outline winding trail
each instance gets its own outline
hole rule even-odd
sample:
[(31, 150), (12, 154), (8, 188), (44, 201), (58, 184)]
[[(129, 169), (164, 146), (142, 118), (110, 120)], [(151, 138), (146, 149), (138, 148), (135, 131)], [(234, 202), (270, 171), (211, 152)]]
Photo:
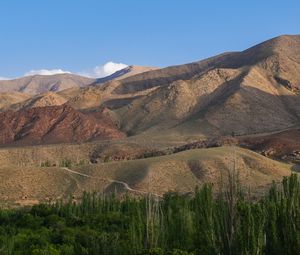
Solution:
[[(60, 168), (70, 173), (78, 175), (84, 177), (88, 178), (101, 180), (103, 181), (107, 181), (111, 183), (115, 183), (123, 185), (126, 190), (137, 193), (143, 194), (144, 195), (149, 193), (147, 192), (131, 188), (128, 184), (128, 183), (121, 181), (108, 178), (103, 178), (95, 177), (90, 175), (75, 171), (66, 167), (62, 167)], [(157, 197), (162, 197), (162, 196), (157, 194), (151, 193), (151, 195), (153, 195)]]

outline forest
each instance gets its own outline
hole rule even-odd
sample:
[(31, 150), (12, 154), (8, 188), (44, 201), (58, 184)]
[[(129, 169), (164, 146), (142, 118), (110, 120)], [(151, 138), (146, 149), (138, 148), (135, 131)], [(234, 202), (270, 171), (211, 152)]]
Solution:
[(85, 193), (80, 201), (60, 201), (50, 204), (40, 204), (29, 208), (5, 209), (0, 209), (0, 255), (21, 255), (25, 254), (44, 255), (100, 255), (203, 255), (207, 254), (242, 255), (258, 255), (262, 254), (273, 255), (295, 255), (300, 254), (300, 182), (296, 174), (284, 178), (281, 184), (273, 184), (266, 193), (258, 199), (253, 199), (250, 194), (242, 189), (236, 180), (230, 181), (226, 188), (216, 194), (212, 185), (206, 184), (196, 189), (193, 194), (166, 193), (162, 199), (151, 194), (141, 197), (106, 195), (91, 193)]

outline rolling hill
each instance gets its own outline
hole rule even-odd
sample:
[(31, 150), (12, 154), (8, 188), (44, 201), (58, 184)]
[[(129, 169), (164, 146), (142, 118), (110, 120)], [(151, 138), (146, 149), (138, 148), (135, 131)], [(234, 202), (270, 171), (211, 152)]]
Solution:
[[(72, 171), (68, 171), (68, 168), (54, 166), (50, 167), (40, 167), (36, 165), (28, 166), (16, 166), (16, 161), (0, 166), (0, 200), (7, 205), (28, 205), (44, 201), (54, 201), (59, 198), (66, 199), (72, 196), (76, 199), (81, 197), (82, 191), (94, 191), (108, 193), (116, 191), (122, 192), (128, 192), (125, 186), (120, 183), (125, 182), (129, 188), (134, 190), (129, 192), (134, 195), (140, 195), (144, 192), (149, 192), (160, 195), (168, 191), (177, 191), (183, 193), (193, 192), (196, 186), (205, 183), (212, 183), (217, 187), (226, 181), (233, 165), (233, 155), (236, 155), (236, 169), (245, 188), (254, 190), (253, 195), (259, 196), (264, 189), (271, 184), (273, 180), (278, 181), (291, 173), (290, 166), (282, 163), (277, 162), (250, 151), (233, 147), (221, 147), (219, 148), (191, 150), (172, 155), (146, 159), (77, 166), (72, 167)], [(4, 151), (0, 149), (0, 162), (2, 157)], [(41, 147), (40, 152), (46, 149)]]

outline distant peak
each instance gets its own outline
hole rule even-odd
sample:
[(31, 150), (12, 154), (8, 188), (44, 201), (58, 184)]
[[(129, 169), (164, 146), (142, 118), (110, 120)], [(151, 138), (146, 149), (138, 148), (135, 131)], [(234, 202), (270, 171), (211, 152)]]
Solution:
[(138, 74), (149, 71), (153, 70), (158, 69), (157, 67), (139, 66), (133, 65), (131, 65), (119, 70), (112, 74), (106, 77), (98, 79), (97, 82), (98, 83), (103, 83), (112, 80), (118, 80), (122, 79)]

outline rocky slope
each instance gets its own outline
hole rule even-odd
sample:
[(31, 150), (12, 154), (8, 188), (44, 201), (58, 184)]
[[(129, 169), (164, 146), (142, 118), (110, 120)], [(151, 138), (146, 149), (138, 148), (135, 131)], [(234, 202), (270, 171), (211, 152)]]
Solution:
[(203, 74), (212, 69), (224, 68), (237, 69), (250, 66), (257, 65), (262, 68), (271, 72), (278, 77), (289, 80), (293, 86), (299, 87), (299, 83), (300, 75), (297, 71), (299, 67), (300, 59), (299, 45), (300, 43), (300, 35), (284, 35), (267, 41), (241, 52), (232, 52), (226, 53), (200, 61), (188, 64), (169, 67), (144, 73), (124, 79), (115, 90), (115, 93), (126, 93), (155, 86), (167, 85), (176, 80), (188, 80), (196, 75)]
[(128, 78), (113, 84), (112, 94), (130, 94), (152, 88), (151, 92), (144, 96), (133, 101), (130, 106), (122, 109), (123, 123), (124, 130), (132, 135), (150, 131), (174, 130), (174, 132), (187, 133), (206, 136), (227, 135), (233, 132), (242, 135), (263, 132), (269, 132), (283, 129), (295, 125), (300, 122), (300, 95), (299, 91), (300, 85), (300, 36), (282, 36), (265, 42), (242, 52), (224, 54), (210, 59), (186, 65), (167, 68), (149, 72)]
[(255, 151), (265, 156), (282, 161), (290, 162), (300, 164), (300, 128), (294, 129), (284, 131), (279, 133), (262, 136), (244, 138), (240, 139), (240, 144), (245, 147)]
[(28, 145), (41, 144), (79, 142), (85, 142), (93, 139), (98, 140), (119, 138), (124, 137), (124, 134), (117, 129), (116, 125), (105, 111), (94, 113), (84, 114), (66, 105), (61, 106), (41, 107), (23, 109), (15, 112), (13, 111), (7, 111), (0, 114), (0, 144)]
[[(232, 134), (243, 135), (282, 130), (300, 123), (300, 51), (300, 36), (282, 36), (267, 41), (241, 52), (227, 53), (201, 61), (189, 64), (154, 70), (130, 66), (106, 78), (110, 81), (102, 83), (105, 79), (85, 88), (77, 86), (61, 91), (37, 95), (25, 101), (11, 105), (10, 109), (15, 110), (25, 108), (67, 104), (76, 109), (87, 111), (93, 111), (106, 107), (111, 109), (123, 131), (130, 135), (146, 134), (151, 136), (176, 134), (180, 136), (193, 136), (212, 137)], [(142, 72), (135, 75), (131, 75), (135, 72)], [(26, 87), (30, 91), (30, 86)]]
[(0, 93), (0, 112), (9, 109), (12, 105), (17, 104), (18, 104), (27, 100), (31, 100), (29, 99), (33, 96), (32, 95), (24, 93), (18, 92), (2, 92), (4, 93)]

